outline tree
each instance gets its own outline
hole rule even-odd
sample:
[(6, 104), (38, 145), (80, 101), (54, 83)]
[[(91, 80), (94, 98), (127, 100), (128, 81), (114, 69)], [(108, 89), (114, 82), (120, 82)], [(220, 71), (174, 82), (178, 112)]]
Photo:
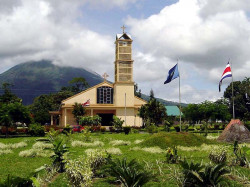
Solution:
[(89, 85), (85, 79), (86, 78), (80, 77), (76, 77), (74, 78), (70, 81), (69, 82), (70, 84), (74, 86), (73, 89), (75, 88), (75, 92), (79, 93), (80, 92), (84, 90), (85, 88), (89, 87)]
[(138, 92), (138, 85), (139, 84), (135, 83), (134, 88), (134, 92), (135, 96), (139, 97), (140, 99), (141, 97), (141, 90), (140, 88)]
[(27, 107), (21, 104), (21, 103), (16, 102), (14, 103), (9, 103), (11, 104), (4, 103), (0, 104), (0, 123), (4, 125), (6, 128), (6, 138), (8, 135), (8, 128), (15, 123), (18, 122), (29, 124), (31, 121), (30, 113)]
[(191, 123), (195, 123), (199, 121), (200, 119), (201, 121), (201, 116), (199, 112), (201, 112), (198, 109), (198, 104), (188, 104), (188, 106), (182, 109), (184, 110), (182, 111), (186, 119), (190, 121)]
[(154, 99), (155, 97), (154, 96), (154, 92), (151, 88), (150, 93), (150, 100)]
[[(247, 77), (242, 81), (237, 81), (233, 82), (234, 101), (235, 110), (235, 114), (236, 118), (243, 119), (249, 119), (250, 113), (250, 97), (249, 99), (250, 93), (250, 78), (248, 77)], [(229, 100), (229, 104), (230, 112), (231, 114), (233, 109), (232, 87), (232, 82), (226, 89), (223, 96)]]
[(186, 119), (194, 123), (195, 122), (202, 120), (206, 120), (206, 124), (209, 120), (214, 121), (219, 120), (226, 121), (224, 120), (229, 120), (231, 116), (230, 115), (227, 102), (225, 100), (221, 100), (221, 99), (215, 102), (207, 101), (205, 101), (199, 104), (190, 104), (182, 110)]
[(85, 108), (81, 105), (83, 104), (75, 103), (73, 107), (73, 109), (72, 114), (73, 114), (75, 119), (78, 124), (79, 124), (80, 117), (84, 115), (86, 112)]
[(50, 121), (50, 116), (49, 111), (52, 111), (59, 110), (62, 100), (63, 100), (74, 95), (74, 93), (70, 91), (66, 90), (65, 91), (61, 91), (57, 93), (46, 95), (46, 94), (39, 96), (35, 98), (33, 103), (29, 106), (30, 110), (34, 117), (35, 122), (37, 122), (41, 124), (49, 123)]
[(4, 93), (2, 93), (4, 94), (0, 96), (0, 103), (8, 103), (21, 102), (22, 100), (16, 96), (16, 95), (11, 92), (10, 87), (14, 85), (5, 82), (5, 83), (2, 84), (2, 88)]
[(151, 89), (150, 94), (152, 97), (147, 104), (143, 105), (139, 110), (138, 116), (139, 115), (143, 120), (144, 123), (147, 119), (149, 122), (150, 123), (155, 123), (157, 125), (162, 123), (165, 118), (166, 120), (167, 115), (165, 106), (156, 100), (153, 95), (154, 95), (152, 90)]

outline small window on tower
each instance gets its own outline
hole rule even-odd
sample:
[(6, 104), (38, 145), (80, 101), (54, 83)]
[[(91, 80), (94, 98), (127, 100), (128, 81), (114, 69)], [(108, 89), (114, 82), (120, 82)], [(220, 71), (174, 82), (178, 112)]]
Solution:
[(127, 46), (127, 42), (123, 42), (123, 46)]

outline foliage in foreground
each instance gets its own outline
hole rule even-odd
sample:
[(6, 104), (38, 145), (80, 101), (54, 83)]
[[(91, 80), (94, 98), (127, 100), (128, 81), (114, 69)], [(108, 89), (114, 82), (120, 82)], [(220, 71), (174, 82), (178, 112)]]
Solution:
[(129, 162), (128, 163), (126, 158), (121, 159), (123, 160), (116, 159), (115, 161), (111, 160), (109, 160), (109, 167), (107, 168), (107, 172), (112, 176), (116, 177), (116, 179), (120, 181), (124, 186), (129, 187), (138, 187), (143, 185), (150, 181), (152, 178), (153, 177), (151, 173), (147, 171), (145, 171), (141, 165), (134, 159)]
[[(191, 187), (195, 186), (200, 187), (207, 187), (216, 186), (220, 184), (225, 183), (223, 176), (229, 172), (225, 167), (225, 163), (221, 163), (214, 166), (212, 165), (206, 165), (205, 167), (199, 163), (194, 164), (191, 160), (190, 164), (184, 159), (185, 160), (179, 162), (182, 168), (183, 176), (184, 174), (183, 186), (187, 187)], [(205, 168), (204, 169), (204, 170), (201, 169)]]
[(73, 160), (66, 160), (66, 166), (65, 164), (66, 171), (66, 175), (71, 186), (75, 187), (82, 186), (91, 186), (92, 182), (92, 178), (94, 175), (96, 170), (105, 163), (106, 163), (106, 159), (107, 155), (104, 151), (95, 150), (91, 150), (93, 151), (87, 153), (87, 157), (86, 158), (82, 156), (77, 159)]

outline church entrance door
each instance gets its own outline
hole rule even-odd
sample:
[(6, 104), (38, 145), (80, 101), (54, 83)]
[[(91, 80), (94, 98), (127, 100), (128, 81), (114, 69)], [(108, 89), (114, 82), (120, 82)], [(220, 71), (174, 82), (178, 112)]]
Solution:
[(115, 114), (96, 114), (98, 115), (102, 118), (101, 123), (102, 126), (112, 126), (113, 116)]

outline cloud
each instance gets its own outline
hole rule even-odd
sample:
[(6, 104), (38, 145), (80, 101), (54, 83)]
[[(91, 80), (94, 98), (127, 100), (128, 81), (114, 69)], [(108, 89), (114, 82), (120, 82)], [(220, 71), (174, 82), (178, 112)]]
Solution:
[(0, 68), (4, 70), (8, 67), (25, 61), (32, 60), (50, 59), (54, 60), (54, 63), (67, 66), (86, 67), (95, 71), (101, 72), (110, 70), (110, 67), (106, 65), (113, 61), (114, 53), (113, 38), (107, 35), (99, 34), (81, 26), (72, 20), (68, 21), (57, 22), (53, 19), (51, 17), (55, 11), (54, 7), (47, 1), (37, 1), (23, 0), (21, 5), (15, 7), (11, 13), (0, 15), (0, 36), (1, 34), (0, 42), (1, 44), (0, 49), (1, 63)]
[(225, 0), (208, 0), (210, 1), (204, 0), (200, 0), (199, 3), (200, 3), (202, 7), (201, 11), (200, 11), (202, 16), (206, 17), (212, 15), (229, 12), (238, 11), (250, 11), (250, 0), (229, 0), (231, 1)]
[[(206, 99), (213, 100), (222, 96), (222, 94), (217, 93), (218, 82), (229, 58), (233, 65), (233, 72), (235, 80), (240, 80), (249, 75), (249, 62), (250, 54), (248, 48), (250, 44), (250, 23), (247, 14), (250, 5), (250, 1), (238, 1), (234, 0), (230, 1), (222, 0), (223, 1), (207, 0), (181, 0), (176, 3), (165, 7), (160, 12), (145, 19), (136, 19), (132, 17), (128, 17), (126, 24), (130, 27), (130, 31), (135, 40), (143, 51), (136, 60), (143, 64), (142, 72), (147, 72), (138, 78), (139, 82), (147, 81), (151, 76), (153, 81), (161, 77), (166, 76), (166, 70), (171, 68), (178, 57), (180, 60), (180, 67), (182, 70), (181, 74), (185, 75), (183, 87), (187, 92), (183, 91), (183, 96), (189, 102), (200, 102)], [(160, 96), (165, 97), (160, 93), (164, 90), (160, 84), (155, 82), (151, 84)], [(177, 98), (178, 93), (173, 92), (172, 99)], [(205, 83), (208, 88), (203, 88)], [(171, 99), (171, 93), (167, 96)], [(204, 89), (202, 92), (197, 90)]]

